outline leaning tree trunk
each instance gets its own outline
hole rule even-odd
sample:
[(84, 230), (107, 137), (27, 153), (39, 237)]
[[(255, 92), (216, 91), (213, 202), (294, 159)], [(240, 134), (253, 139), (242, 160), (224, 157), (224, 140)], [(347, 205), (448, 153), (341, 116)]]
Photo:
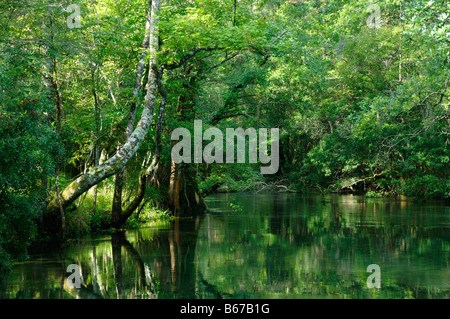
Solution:
[[(169, 210), (176, 215), (194, 215), (206, 211), (206, 206), (199, 192), (197, 178), (197, 173), (194, 164), (176, 164), (171, 161), (165, 161), (161, 160), (161, 146), (162, 120), (164, 113), (164, 107), (167, 96), (161, 79), (162, 75), (162, 70), (159, 74), (158, 83), (162, 102), (159, 114), (158, 123), (156, 133), (156, 146), (155, 155), (151, 165), (140, 175), (138, 191), (136, 196), (132, 203), (123, 211), (121, 222), (123, 223), (139, 205), (144, 197), (147, 183), (158, 189), (163, 196), (156, 205), (160, 208)], [(194, 102), (196, 94), (196, 78), (191, 78), (184, 86), (184, 89), (179, 98), (178, 108), (177, 113), (181, 114), (180, 121), (186, 121), (193, 120), (193, 116)], [(189, 73), (189, 66), (186, 72)]]
[(140, 173), (139, 178), (139, 184), (135, 198), (131, 202), (125, 209), (120, 208), (120, 213), (114, 212), (112, 220), (112, 227), (117, 228), (121, 227), (139, 206), (143, 200), (146, 192), (147, 184), (154, 183), (154, 179), (159, 169), (159, 165), (161, 157), (161, 144), (162, 124), (164, 116), (167, 96), (165, 89), (163, 89), (160, 76), (158, 79), (158, 84), (161, 95), (161, 102), (158, 115), (157, 128), (155, 134), (155, 142), (156, 146), (155, 150), (155, 154), (151, 163), (146, 169), (146, 170)]
[[(173, 189), (176, 182), (171, 184), (171, 181), (180, 180), (177, 176), (175, 180), (170, 178), (172, 163), (161, 161), (161, 145), (162, 123), (164, 116), (167, 97), (167, 93), (162, 80), (165, 70), (173, 70), (186, 65), (186, 63), (198, 53), (204, 51), (212, 51), (218, 49), (217, 47), (200, 47), (192, 50), (185, 55), (176, 62), (171, 64), (162, 64), (157, 73), (157, 83), (161, 98), (161, 103), (155, 136), (156, 147), (154, 156), (151, 165), (139, 175), (139, 184), (136, 196), (132, 202), (124, 209), (120, 208), (121, 213), (118, 218), (114, 219), (113, 227), (117, 228), (121, 226), (141, 204), (145, 196), (145, 190), (148, 185), (159, 189), (161, 193), (167, 195), (163, 199), (156, 203), (157, 208), (168, 209), (175, 213), (180, 211), (178, 208), (180, 205), (190, 212), (199, 211), (204, 211), (206, 206), (199, 194), (196, 178), (191, 181), (184, 182), (182, 186), (186, 189), (184, 198), (188, 198), (187, 202), (179, 201), (174, 205)], [(193, 98), (184, 99), (180, 97), (180, 100), (184, 100), (193, 102)], [(186, 170), (179, 176), (189, 175)], [(185, 89), (189, 90), (190, 84), (185, 86)], [(194, 109), (191, 104), (191, 111)], [(192, 184), (192, 187), (185, 187)]]
[[(149, 52), (150, 56), (149, 69), (149, 76), (146, 96), (143, 111), (140, 119), (135, 129), (123, 146), (119, 149), (115, 155), (102, 164), (95, 167), (75, 180), (62, 191), (59, 197), (62, 207), (65, 208), (81, 195), (95, 185), (107, 178), (115, 174), (123, 168), (139, 148), (145, 137), (152, 121), (157, 90), (156, 77), (156, 73), (157, 63), (156, 54), (159, 49), (158, 40), (158, 29), (160, 0), (152, 0), (149, 10), (151, 10), (150, 43), (150, 47)], [(47, 214), (52, 220), (57, 221), (55, 217), (59, 209), (59, 203), (58, 198), (54, 198), (47, 206)]]
[[(136, 72), (135, 82), (133, 92), (133, 98), (131, 102), (128, 121), (125, 134), (126, 140), (131, 136), (134, 126), (139, 92), (142, 85), (142, 79), (144, 71), (145, 61), (147, 57), (150, 43), (150, 31), (152, 14), (152, 10), (149, 10), (146, 23), (144, 39), (142, 45), (143, 51), (140, 56)], [(115, 183), (111, 215), (111, 224), (117, 226), (122, 214), (122, 199), (123, 183), (125, 170), (125, 166), (115, 175)], [(150, 7), (152, 1), (150, 0)]]

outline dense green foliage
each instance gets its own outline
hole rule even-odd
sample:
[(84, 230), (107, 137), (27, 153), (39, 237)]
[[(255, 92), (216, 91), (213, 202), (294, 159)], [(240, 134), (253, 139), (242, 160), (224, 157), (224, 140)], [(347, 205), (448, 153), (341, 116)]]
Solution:
[(0, 133), (2, 137), (0, 141), (0, 184), (2, 188), (0, 192), (0, 204), (2, 212), (0, 216), (0, 254), (11, 253), (16, 257), (23, 255), (27, 246), (36, 234), (35, 223), (43, 208), (43, 203), (46, 196), (46, 177), (54, 172), (54, 156), (57, 151), (57, 146), (55, 142), (55, 133), (48, 124), (46, 118), (41, 116), (42, 106), (31, 103), (20, 108), (10, 109), (0, 115)]
[(37, 234), (36, 222), (40, 216), (45, 205), (44, 201), (52, 187), (47, 182), (47, 177), (54, 174), (56, 159), (61, 150), (58, 144), (58, 137), (50, 119), (54, 109), (47, 101), (47, 95), (34, 80), (40, 76), (33, 64), (39, 59), (37, 52), (25, 43), (18, 43), (14, 46), (9, 46), (5, 43), (1, 43), (0, 60), (0, 129), (0, 233), (0, 268), (7, 266), (10, 258), (22, 258), (26, 256), (26, 249)]
[[(258, 191), (273, 182), (275, 189), (367, 192), (367, 196), (398, 195), (449, 199), (450, 195), (449, 106), (448, 94), (449, 74), (450, 3), (438, 0), (390, 0), (379, 3), (381, 22), (375, 29), (370, 24), (369, 1), (196, 0), (192, 1), (169, 0), (161, 2), (158, 63), (165, 68), (161, 78), (168, 95), (163, 125), (161, 159), (163, 167), (170, 168), (171, 131), (179, 126), (192, 129), (193, 119), (203, 119), (203, 129), (214, 126), (224, 130), (229, 127), (280, 128), (280, 170), (273, 176), (261, 176), (258, 164), (234, 164), (192, 165), (183, 172), (196, 172), (199, 189), (205, 194), (217, 188), (228, 191)], [(35, 228), (47, 202), (56, 196), (56, 188), (63, 189), (74, 179), (113, 155), (125, 139), (125, 131), (148, 9), (148, 0), (63, 1), (57, 5), (45, 0), (0, 0), (0, 193), (0, 260), (22, 253), (35, 234)], [(109, 177), (76, 200), (65, 216), (69, 236), (109, 226), (114, 177)], [(124, 177), (123, 206), (132, 201), (139, 183), (139, 173), (149, 165), (154, 154), (156, 125), (154, 120), (146, 139), (128, 164)], [(147, 187), (144, 198), (137, 211), (149, 214), (156, 206), (164, 211), (169, 191), (163, 182), (157, 187)], [(74, 28), (69, 5), (79, 5), (81, 24)], [(147, 80), (145, 76), (137, 102), (137, 119), (141, 114)]]

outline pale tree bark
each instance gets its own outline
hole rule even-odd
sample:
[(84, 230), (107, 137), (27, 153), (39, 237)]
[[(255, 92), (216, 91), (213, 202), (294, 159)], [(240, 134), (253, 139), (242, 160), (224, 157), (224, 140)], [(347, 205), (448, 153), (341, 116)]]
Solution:
[(162, 146), (161, 141), (162, 129), (162, 125), (164, 117), (167, 98), (167, 94), (161, 82), (161, 77), (158, 77), (158, 84), (161, 97), (161, 102), (158, 115), (157, 126), (155, 134), (155, 145), (156, 143), (155, 152), (151, 164), (143, 171), (139, 174), (139, 184), (135, 198), (131, 202), (125, 209), (121, 209), (119, 214), (115, 215), (112, 219), (112, 226), (116, 228), (120, 228), (139, 206), (143, 200), (148, 182), (152, 183), (157, 173), (159, 166), (161, 155), (161, 150)]
[[(151, 13), (149, 42), (150, 42), (149, 48), (150, 62), (148, 84), (143, 111), (140, 119), (136, 127), (123, 146), (118, 150), (116, 154), (103, 163), (93, 168), (83, 175), (79, 177), (65, 188), (60, 194), (61, 204), (64, 209), (81, 195), (95, 185), (107, 178), (115, 174), (122, 169), (139, 148), (147, 133), (153, 117), (157, 88), (156, 78), (157, 60), (156, 54), (159, 50), (158, 39), (158, 28), (160, 4), (160, 0), (153, 0), (150, 7)], [(58, 212), (59, 203), (58, 198), (54, 198), (47, 206), (47, 211), (48, 215), (53, 215)]]
[[(218, 47), (200, 47), (192, 50), (175, 63), (169, 64), (161, 64), (158, 69), (156, 64), (151, 65), (150, 69), (156, 76), (157, 87), (160, 94), (161, 99), (155, 135), (155, 143), (156, 145), (154, 155), (151, 164), (143, 171), (139, 174), (139, 185), (136, 194), (134, 198), (127, 207), (122, 208), (122, 178), (119, 185), (118, 181), (120, 172), (116, 176), (116, 181), (111, 222), (112, 227), (117, 228), (121, 227), (132, 214), (136, 210), (145, 203), (141, 205), (148, 185), (154, 185), (158, 184), (158, 175), (163, 168), (161, 164), (161, 147), (162, 124), (164, 117), (167, 98), (167, 93), (162, 80), (165, 70), (172, 70), (180, 67), (184, 65), (199, 52), (217, 50)], [(137, 95), (140, 83), (136, 82), (136, 95)], [(130, 116), (132, 111), (130, 109)]]
[[(142, 85), (142, 80), (145, 64), (145, 60), (147, 56), (150, 42), (150, 32), (151, 24), (152, 10), (149, 10), (148, 12), (145, 30), (145, 36), (142, 45), (143, 51), (140, 56), (137, 68), (132, 100), (130, 106), (128, 121), (125, 134), (126, 140), (130, 137), (133, 131), (135, 120), (137, 105), (140, 89)], [(122, 213), (122, 200), (123, 182), (125, 170), (125, 166), (115, 175), (115, 184), (111, 216), (111, 220), (113, 224), (117, 223)], [(150, 0), (149, 7), (151, 7), (152, 1)]]
[(120, 208), (120, 213), (113, 212), (111, 223), (114, 228), (118, 228), (122, 226), (132, 214), (139, 206), (143, 200), (148, 182), (152, 182), (158, 170), (161, 156), (161, 150), (162, 146), (161, 141), (162, 129), (162, 125), (164, 117), (167, 98), (167, 93), (162, 83), (162, 73), (158, 72), (157, 75), (157, 84), (159, 92), (160, 92), (161, 100), (160, 106), (158, 114), (157, 126), (155, 134), (155, 145), (156, 143), (155, 152), (151, 164), (143, 171), (139, 174), (139, 184), (135, 198), (130, 203), (125, 209)]

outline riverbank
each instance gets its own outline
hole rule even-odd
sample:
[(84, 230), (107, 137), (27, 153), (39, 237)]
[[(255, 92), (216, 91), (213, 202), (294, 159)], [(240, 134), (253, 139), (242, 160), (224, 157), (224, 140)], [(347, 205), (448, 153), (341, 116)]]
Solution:
[[(428, 194), (424, 191), (420, 193), (416, 192), (411, 192), (411, 187), (403, 180), (393, 180), (388, 183), (397, 187), (390, 187), (384, 188), (380, 187), (381, 181), (377, 181), (359, 178), (352, 178), (342, 179), (325, 187), (321, 187), (318, 185), (307, 187), (289, 178), (284, 177), (275, 179), (258, 179), (236, 180), (228, 178), (223, 180), (221, 179), (214, 181), (201, 184), (201, 188), (202, 194), (225, 193), (248, 192), (258, 193), (262, 191), (280, 193), (286, 192), (291, 193), (319, 193), (323, 195), (328, 194), (347, 194), (362, 195), (368, 198), (394, 198), (402, 196), (415, 200), (441, 200), (450, 201), (450, 193), (432, 192)], [(422, 186), (422, 190), (429, 188), (426, 183)], [(442, 188), (449, 187), (443, 184)], [(436, 184), (432, 186), (436, 188)]]

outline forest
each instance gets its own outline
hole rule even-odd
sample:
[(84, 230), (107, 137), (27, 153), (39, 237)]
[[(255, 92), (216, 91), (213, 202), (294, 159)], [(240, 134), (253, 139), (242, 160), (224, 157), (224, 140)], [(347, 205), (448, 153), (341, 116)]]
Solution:
[[(448, 88), (450, 79), (450, 2), (443, 0), (389, 0), (383, 1), (345, 0), (83, 0), (0, 0), (0, 270), (8, 269), (14, 260), (26, 259), (28, 249), (37, 242), (56, 241), (62, 244), (68, 239), (89, 233), (133, 228), (152, 220), (195, 216), (207, 210), (204, 198), (215, 192), (355, 193), (370, 198), (406, 196), (416, 200), (450, 200), (450, 117)], [(279, 128), (279, 167), (275, 174), (261, 174), (262, 162), (208, 163), (176, 163), (171, 156), (173, 130), (183, 128), (194, 134), (194, 120), (202, 120), (202, 131), (215, 127), (224, 133), (229, 128)]]

